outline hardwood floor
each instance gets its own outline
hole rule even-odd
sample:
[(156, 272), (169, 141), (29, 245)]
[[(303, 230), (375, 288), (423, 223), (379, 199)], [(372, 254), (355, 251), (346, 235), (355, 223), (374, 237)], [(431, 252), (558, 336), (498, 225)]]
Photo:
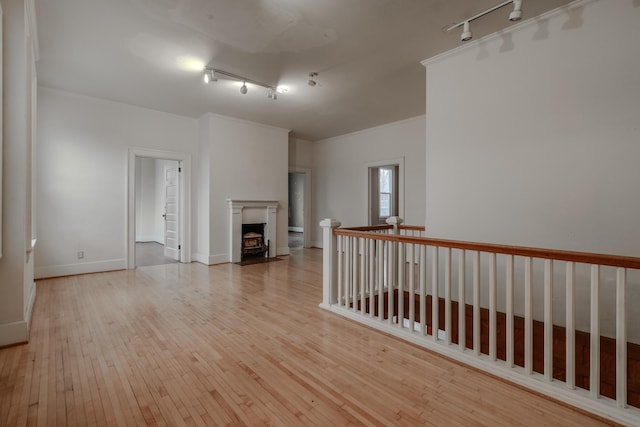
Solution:
[(282, 261), (243, 267), (231, 264), (214, 266), (174, 264), (38, 281), (30, 344), (0, 350), (0, 425), (283, 425), (378, 425), (536, 425), (588, 426), (605, 425), (602, 421), (389, 336), (317, 308), (321, 298), (321, 251), (306, 249)]

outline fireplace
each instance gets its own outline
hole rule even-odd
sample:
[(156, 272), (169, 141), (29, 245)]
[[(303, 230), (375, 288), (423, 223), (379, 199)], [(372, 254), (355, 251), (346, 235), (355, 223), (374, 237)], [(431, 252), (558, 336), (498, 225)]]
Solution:
[[(262, 251), (260, 255), (268, 258), (272, 258), (276, 257), (277, 239), (277, 217), (278, 201), (249, 200), (227, 199), (230, 211), (230, 236), (229, 245), (230, 251), (229, 258), (230, 262), (236, 263), (241, 261), (243, 257), (243, 235), (247, 233), (254, 233), (262, 235), (262, 245), (258, 243), (254, 246), (262, 246)], [(245, 229), (245, 226), (252, 226), (256, 224), (260, 226), (255, 229)], [(258, 248), (251, 248), (250, 251), (258, 251)], [(251, 235), (252, 240), (259, 237)], [(253, 241), (249, 243), (257, 243)]]
[(264, 231), (266, 223), (254, 223), (252, 224), (242, 224), (242, 232), (241, 255), (241, 259), (264, 257), (268, 254), (269, 242), (265, 237)]

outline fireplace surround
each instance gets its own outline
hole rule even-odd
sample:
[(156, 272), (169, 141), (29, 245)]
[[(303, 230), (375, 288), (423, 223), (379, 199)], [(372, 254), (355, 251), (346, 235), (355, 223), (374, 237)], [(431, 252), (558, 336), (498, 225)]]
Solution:
[(230, 211), (230, 262), (240, 262), (242, 258), (243, 224), (264, 224), (263, 238), (264, 244), (267, 248), (265, 256), (269, 258), (275, 258), (277, 245), (276, 239), (277, 233), (277, 215), (278, 201), (249, 200), (227, 199)]

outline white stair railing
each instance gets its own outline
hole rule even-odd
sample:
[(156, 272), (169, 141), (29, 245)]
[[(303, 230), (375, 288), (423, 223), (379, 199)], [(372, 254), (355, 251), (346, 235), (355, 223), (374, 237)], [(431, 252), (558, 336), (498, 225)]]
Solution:
[[(436, 351), (597, 414), (625, 424), (639, 424), (640, 414), (638, 399), (628, 403), (628, 365), (640, 370), (640, 360), (628, 358), (627, 347), (640, 349), (629, 337), (638, 338), (640, 325), (628, 323), (627, 289), (640, 287), (640, 258), (636, 258), (424, 238), (424, 227), (402, 225), (401, 218), (391, 218), (386, 226), (342, 228), (337, 220), (325, 219), (320, 224), (323, 228), (323, 300), (321, 307)], [(605, 379), (600, 369), (602, 354), (615, 362), (615, 378)], [(564, 341), (564, 365), (554, 366), (554, 333), (557, 340)], [(607, 298), (601, 287), (614, 283), (615, 298)], [(613, 342), (615, 351), (609, 355), (600, 344)], [(588, 346), (588, 358), (576, 350), (578, 345)], [(534, 348), (534, 337), (541, 337), (543, 348)], [(602, 380), (608, 390), (601, 389)]]

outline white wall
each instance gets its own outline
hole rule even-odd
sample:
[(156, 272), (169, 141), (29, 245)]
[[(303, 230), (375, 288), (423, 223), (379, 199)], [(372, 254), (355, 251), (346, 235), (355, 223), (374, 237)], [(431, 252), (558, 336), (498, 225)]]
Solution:
[(404, 217), (406, 224), (423, 225), (425, 208), (425, 116), (413, 118), (317, 142), (313, 145), (313, 170), (312, 190), (314, 198), (313, 208), (313, 246), (321, 246), (321, 231), (317, 223), (324, 218), (333, 218), (341, 221), (344, 226), (366, 225), (367, 219), (368, 179), (367, 164), (391, 159), (404, 158)]
[[(194, 158), (197, 154), (197, 120), (113, 102), (40, 87), (38, 113), (39, 139), (37, 184), (39, 189), (37, 203), (39, 211), (38, 220), (39, 239), (36, 251), (36, 275), (42, 277), (126, 268), (126, 184), (128, 147), (139, 147), (186, 153)], [(79, 261), (76, 256), (78, 251), (84, 251), (85, 258)], [(192, 193), (196, 191), (197, 181), (192, 183)]]
[[(586, 1), (575, 4), (570, 14), (562, 12), (544, 20), (545, 34), (540, 34), (543, 23), (529, 22), (503, 37), (497, 36), (427, 62), (427, 222), (433, 235), (452, 238), (640, 256), (640, 228), (636, 225), (640, 210), (640, 198), (634, 196), (640, 177), (637, 161), (640, 157), (638, 117), (640, 113), (640, 57), (637, 53), (637, 42), (640, 38), (640, 9), (629, 2)], [(504, 48), (506, 39), (512, 40), (513, 47)], [(578, 26), (566, 28), (571, 18)]]
[[(640, 58), (636, 42), (640, 39), (640, 8), (635, 1), (589, 1), (573, 2), (568, 8), (522, 24), (500, 35), (489, 37), (427, 61), (427, 155), (426, 217), (429, 234), (434, 237), (635, 256), (640, 256), (640, 227), (636, 224), (640, 213), (640, 198), (636, 197), (640, 174), (637, 163), (640, 158)], [(601, 309), (603, 334), (612, 335), (613, 277), (609, 274), (602, 281), (601, 297), (608, 300)], [(578, 323), (581, 330), (588, 326), (588, 297), (583, 285), (578, 291), (579, 310)], [(630, 276), (627, 298), (635, 302), (640, 296), (637, 276)], [(563, 281), (560, 275), (553, 300), (563, 306)], [(640, 325), (639, 311), (629, 314), (629, 325)], [(631, 340), (640, 341), (640, 330), (634, 327), (629, 332)], [(535, 305), (541, 309), (539, 291)]]
[(212, 114), (207, 114), (203, 119), (209, 122), (208, 126), (201, 123), (200, 128), (210, 132), (210, 200), (210, 263), (228, 262), (230, 258), (230, 214), (227, 198), (246, 200), (274, 200), (279, 202), (277, 214), (277, 255), (288, 254), (287, 226), (288, 198), (288, 130)]

